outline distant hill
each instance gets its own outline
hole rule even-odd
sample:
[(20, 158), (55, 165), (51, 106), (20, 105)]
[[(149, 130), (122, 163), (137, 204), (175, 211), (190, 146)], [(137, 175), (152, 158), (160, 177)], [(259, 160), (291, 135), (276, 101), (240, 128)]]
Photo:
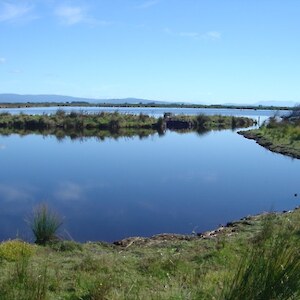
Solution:
[[(93, 103), (99, 104), (103, 103), (110, 104), (157, 104), (162, 104), (193, 105), (193, 103), (183, 102), (160, 101), (144, 99), (134, 98), (110, 99), (102, 99), (88, 98), (76, 97), (60, 95), (50, 95), (46, 94), (40, 95), (31, 95), (9, 94), (0, 94), (0, 103), (25, 103), (29, 102), (34, 103), (52, 102), (63, 103), (70, 102), (68, 103), (77, 102)], [(262, 101), (253, 104), (247, 103), (249, 104), (228, 103), (220, 104), (226, 106), (263, 106), (286, 107), (293, 107), (300, 103), (292, 101)], [(203, 103), (197, 103), (197, 105), (206, 105)]]
[(287, 107), (293, 107), (297, 105), (299, 105), (299, 101), (298, 103), (293, 101), (260, 101), (262, 102), (258, 102), (253, 105), (255, 105), (260, 106), (258, 105), (265, 106), (285, 107), (283, 106)]
[(241, 107), (245, 106), (254, 106), (275, 107), (293, 107), (299, 105), (300, 103), (299, 103), (292, 101), (259, 101), (261, 102), (251, 103), (240, 103), (242, 104), (236, 103), (225, 103), (222, 105), (229, 106), (237, 106)]
[(31, 103), (38, 102), (78, 102), (97, 103), (101, 103), (122, 104), (126, 103), (131, 104), (140, 104), (138, 103), (147, 104), (153, 103), (158, 104), (168, 104), (169, 102), (150, 100), (134, 98), (114, 99), (104, 99), (86, 98), (76, 97), (57, 95), (30, 95), (8, 94), (0, 94), (0, 103), (20, 103), (33, 102)]

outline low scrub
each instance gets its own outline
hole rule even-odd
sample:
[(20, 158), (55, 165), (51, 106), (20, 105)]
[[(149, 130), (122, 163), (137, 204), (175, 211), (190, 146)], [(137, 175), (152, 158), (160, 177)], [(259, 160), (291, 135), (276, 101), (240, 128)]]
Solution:
[(23, 257), (28, 257), (32, 256), (35, 252), (36, 248), (32, 245), (28, 243), (24, 242), (20, 240), (10, 240), (8, 241), (2, 242), (0, 245), (0, 258), (9, 261), (17, 261)]

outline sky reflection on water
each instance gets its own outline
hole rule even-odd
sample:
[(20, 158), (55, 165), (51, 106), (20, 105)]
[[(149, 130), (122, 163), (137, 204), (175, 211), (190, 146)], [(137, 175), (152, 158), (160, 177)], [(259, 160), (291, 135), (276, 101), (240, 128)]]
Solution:
[(179, 134), (171, 131), (162, 137), (155, 135), (145, 139), (133, 138), (106, 139), (103, 143), (92, 138), (83, 142), (66, 139), (60, 142), (53, 137), (44, 137), (35, 135), (0, 137), (0, 145), (6, 145), (0, 153), (1, 172), (0, 177), (0, 212), (1, 239), (13, 238), (17, 235), (30, 239), (30, 233), (23, 219), (30, 214), (33, 206), (42, 201), (46, 202), (64, 217), (64, 228), (69, 233), (61, 232), (65, 236), (70, 236), (76, 240), (102, 240), (111, 241), (129, 236), (147, 236), (164, 232), (190, 233), (194, 230), (199, 231), (207, 230), (231, 220), (264, 211), (290, 209), (300, 204), (294, 194), (299, 192), (300, 165), (299, 161), (270, 152), (230, 130), (206, 133), (203, 137), (195, 133)]

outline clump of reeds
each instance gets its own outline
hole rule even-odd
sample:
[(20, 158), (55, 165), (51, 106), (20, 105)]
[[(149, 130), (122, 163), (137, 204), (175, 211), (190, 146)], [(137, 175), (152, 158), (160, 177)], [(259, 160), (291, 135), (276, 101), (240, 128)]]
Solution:
[(259, 299), (263, 300), (274, 299), (299, 299), (300, 295), (300, 258), (299, 245), (300, 245), (298, 228), (295, 224), (287, 226), (283, 224), (281, 228), (276, 228), (271, 218), (266, 221), (262, 232), (256, 238), (254, 242), (250, 247), (248, 254), (243, 257), (238, 265), (237, 271), (233, 277), (226, 283), (223, 294), (222, 299), (227, 300), (237, 300), (241, 299), (246, 300)]
[(44, 245), (48, 243), (57, 239), (57, 232), (59, 228), (62, 224), (62, 219), (57, 213), (53, 211), (45, 204), (40, 204), (33, 210), (33, 214), (29, 222), (32, 231), (35, 237), (35, 243), (37, 244)]

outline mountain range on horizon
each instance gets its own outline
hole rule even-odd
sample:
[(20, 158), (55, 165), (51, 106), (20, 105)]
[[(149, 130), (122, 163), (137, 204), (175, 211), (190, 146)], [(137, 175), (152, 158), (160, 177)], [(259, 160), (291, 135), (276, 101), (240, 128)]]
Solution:
[(77, 97), (61, 95), (42, 94), (40, 95), (31, 95), (9, 94), (0, 94), (0, 103), (10, 103), (43, 102), (55, 102), (60, 103), (58, 102), (64, 103), (69, 102), (80, 102), (95, 103), (99, 104), (103, 103), (120, 104), (128, 103), (129, 104), (140, 104), (138, 103), (147, 104), (151, 103), (160, 104), (166, 104), (171, 103), (166, 101), (157, 101), (144, 99), (134, 98), (112, 99), (101, 99), (91, 98)]
[[(164, 104), (195, 104), (190, 102), (181, 102), (161, 101), (136, 98), (108, 99), (104, 99), (88, 98), (78, 97), (59, 95), (43, 94), (39, 95), (28, 95), (14, 94), (12, 93), (8, 94), (0, 94), (0, 103), (21, 103), (32, 102), (30, 103), (39, 102), (39, 103), (46, 102), (55, 102), (59, 103), (74, 102), (80, 102), (95, 103), (99, 104), (103, 103), (108, 104)], [(224, 103), (219, 105), (236, 106), (264, 106), (293, 107), (299, 105), (300, 101), (298, 103), (294, 101), (259, 101), (261, 102), (243, 104), (239, 103)], [(210, 105), (207, 103), (198, 103), (197, 104)]]

